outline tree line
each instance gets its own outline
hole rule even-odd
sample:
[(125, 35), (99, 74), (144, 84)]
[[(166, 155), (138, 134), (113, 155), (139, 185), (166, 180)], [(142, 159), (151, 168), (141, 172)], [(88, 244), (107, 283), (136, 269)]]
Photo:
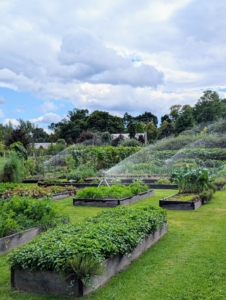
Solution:
[[(206, 90), (193, 107), (188, 104), (182, 106), (178, 104), (171, 106), (169, 113), (162, 116), (160, 125), (158, 127), (158, 118), (150, 112), (145, 112), (137, 116), (132, 116), (126, 112), (123, 117), (113, 116), (109, 112), (96, 110), (90, 114), (88, 109), (80, 109), (76, 108), (68, 112), (67, 118), (63, 119), (57, 123), (51, 123), (48, 128), (53, 132), (49, 135), (43, 129), (38, 127), (30, 122), (19, 119), (19, 125), (14, 128), (11, 123), (6, 125), (0, 124), (0, 141), (6, 146), (10, 146), (12, 143), (20, 141), (26, 149), (29, 144), (33, 143), (65, 141), (69, 145), (75, 143), (93, 139), (99, 137), (103, 142), (111, 140), (111, 134), (118, 133), (128, 133), (130, 138), (134, 139), (137, 133), (147, 132), (148, 143), (152, 143), (156, 140), (175, 135), (177, 135), (186, 130), (188, 130), (201, 123), (216, 121), (226, 116), (226, 99), (221, 99), (216, 91)], [(145, 141), (140, 134), (140, 143)]]

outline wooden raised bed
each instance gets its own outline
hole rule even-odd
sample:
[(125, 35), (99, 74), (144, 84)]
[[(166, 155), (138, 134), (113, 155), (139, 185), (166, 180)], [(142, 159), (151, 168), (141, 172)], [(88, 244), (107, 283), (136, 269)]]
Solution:
[(40, 227), (34, 227), (36, 228), (27, 229), (20, 233), (16, 233), (2, 238), (0, 238), (0, 255), (2, 255), (9, 252), (12, 249), (18, 246), (19, 246), (23, 245), (27, 243), (36, 236), (42, 231), (42, 228)]
[(202, 204), (202, 199), (198, 196), (190, 200), (191, 201), (177, 200), (173, 199), (173, 196), (177, 196), (179, 194), (175, 194), (160, 200), (159, 201), (159, 206), (166, 209), (177, 210), (195, 210), (199, 208)]
[(154, 195), (154, 191), (153, 190), (149, 190), (149, 191), (130, 197), (128, 197), (120, 199), (94, 199), (74, 198), (73, 201), (73, 205), (78, 206), (89, 206), (108, 207), (115, 207), (119, 205), (127, 205), (138, 201), (143, 199)]
[[(17, 290), (47, 295), (60, 296), (66, 296), (81, 297), (90, 293), (93, 291), (93, 288), (89, 286), (85, 286), (77, 277), (76, 275), (72, 275), (66, 278), (66, 279), (59, 275), (53, 272), (49, 271), (38, 271), (20, 270), (11, 268), (11, 287)], [(132, 251), (130, 256), (126, 255), (122, 255), (118, 254), (113, 257), (108, 259), (103, 262), (106, 268), (104, 273), (101, 275), (96, 275), (91, 277), (91, 284), (95, 289), (105, 284), (110, 278), (124, 269), (134, 260), (137, 258), (145, 251), (158, 241), (167, 231), (167, 227), (166, 223), (163, 227), (157, 230), (152, 234), (145, 237), (139, 245)]]

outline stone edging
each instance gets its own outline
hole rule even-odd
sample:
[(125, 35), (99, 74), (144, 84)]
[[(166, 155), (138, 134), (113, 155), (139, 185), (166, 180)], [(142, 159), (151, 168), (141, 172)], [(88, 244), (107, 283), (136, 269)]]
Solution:
[[(93, 288), (85, 285), (74, 275), (69, 276), (65, 278), (53, 272), (49, 271), (33, 271), (25, 270), (11, 269), (11, 287), (17, 290), (48, 295), (67, 296), (71, 295), (75, 297), (80, 297), (88, 294), (92, 292)], [(105, 284), (110, 278), (118, 273), (127, 267), (130, 263), (141, 255), (145, 251), (157, 242), (167, 231), (167, 225), (165, 224), (162, 228), (158, 229), (152, 234), (146, 236), (138, 246), (132, 251), (130, 256), (124, 255), (117, 255), (104, 261), (103, 263), (106, 267), (105, 271), (102, 275), (98, 276), (96, 275), (91, 277), (91, 285), (96, 289)]]

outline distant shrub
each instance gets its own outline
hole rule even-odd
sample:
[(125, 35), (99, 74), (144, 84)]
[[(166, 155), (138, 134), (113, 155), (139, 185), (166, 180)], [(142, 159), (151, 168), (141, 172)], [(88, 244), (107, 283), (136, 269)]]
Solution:
[(69, 173), (67, 175), (67, 180), (73, 180), (77, 182), (80, 181), (80, 182), (87, 178), (94, 177), (96, 176), (96, 172), (95, 171), (92, 167), (85, 165), (80, 165), (80, 166)]
[(9, 157), (5, 163), (1, 175), (0, 173), (0, 178), (2, 182), (22, 182), (24, 175), (24, 168), (23, 161), (19, 160), (19, 159), (16, 154), (12, 153), (11, 153)]
[(120, 142), (124, 140), (124, 136), (121, 134), (116, 138), (112, 139), (111, 144), (111, 146), (118, 146)]
[(121, 146), (128, 147), (133, 147), (142, 146), (142, 142), (141, 144), (137, 139), (131, 138), (133, 139), (126, 139), (119, 142), (120, 147)]
[(76, 143), (80, 143), (90, 140), (95, 141), (93, 140), (97, 139), (97, 134), (93, 133), (95, 132), (89, 131), (83, 131), (79, 136), (76, 141)]

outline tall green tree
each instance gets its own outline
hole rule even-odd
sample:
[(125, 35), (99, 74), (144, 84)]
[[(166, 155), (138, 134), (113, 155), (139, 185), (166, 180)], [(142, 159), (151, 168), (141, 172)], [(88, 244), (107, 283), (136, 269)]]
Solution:
[[(174, 105), (170, 107), (170, 112), (169, 117), (170, 115), (171, 120), (175, 122), (178, 117), (179, 116), (181, 111), (182, 105), (178, 104)], [(169, 123), (169, 122), (167, 119), (166, 121)]]
[(43, 128), (40, 128), (36, 126), (33, 126), (32, 131), (32, 141), (35, 143), (40, 143), (49, 142), (49, 134), (46, 133)]
[(87, 120), (89, 111), (86, 109), (81, 109), (81, 110), (77, 108), (73, 110), (68, 112), (67, 119), (64, 119), (57, 123), (51, 123), (48, 128), (53, 132), (50, 137), (50, 140), (53, 142), (60, 138), (62, 138), (66, 140), (66, 142), (71, 141), (71, 139), (74, 143), (78, 137), (81, 133), (82, 131), (87, 130)]
[(153, 121), (149, 122), (148, 122), (145, 128), (145, 129), (147, 133), (147, 138), (149, 143), (151, 143), (155, 141), (158, 133), (158, 129), (154, 123)]
[(174, 122), (170, 122), (170, 123), (166, 121), (163, 121), (162, 125), (159, 127), (158, 132), (156, 139), (159, 140), (170, 136), (174, 134), (175, 132), (175, 124)]
[(135, 121), (144, 123), (145, 124), (150, 123), (148, 122), (153, 122), (155, 125), (156, 127), (158, 123), (158, 119), (157, 116), (156, 116), (150, 112), (144, 112), (143, 114), (139, 115), (136, 117), (135, 116)]
[(225, 99), (221, 99), (216, 91), (208, 90), (206, 90), (195, 105), (194, 108), (193, 112), (194, 118), (198, 124), (199, 123), (213, 121), (219, 120), (220, 118), (225, 116), (226, 112)]
[(128, 127), (128, 131), (130, 139), (134, 139), (136, 135), (136, 124), (137, 123), (133, 122), (129, 124)]
[(126, 112), (123, 117), (123, 123), (125, 128), (127, 128), (130, 123), (134, 122), (134, 117), (129, 114)]
[(30, 133), (25, 130), (25, 128), (18, 126), (9, 134), (5, 141), (5, 145), (8, 147), (9, 146), (15, 142), (21, 142), (26, 149), (32, 142), (32, 137)]
[(96, 131), (104, 132), (107, 131), (112, 134), (113, 133), (120, 133), (124, 132), (123, 119), (119, 117), (110, 115), (109, 113), (104, 111), (100, 111), (96, 110), (87, 118), (87, 127), (89, 130)]
[(178, 134), (185, 130), (187, 130), (195, 126), (195, 120), (193, 116), (193, 110), (191, 106), (189, 105), (184, 105), (182, 108), (180, 113), (175, 122), (175, 133)]

